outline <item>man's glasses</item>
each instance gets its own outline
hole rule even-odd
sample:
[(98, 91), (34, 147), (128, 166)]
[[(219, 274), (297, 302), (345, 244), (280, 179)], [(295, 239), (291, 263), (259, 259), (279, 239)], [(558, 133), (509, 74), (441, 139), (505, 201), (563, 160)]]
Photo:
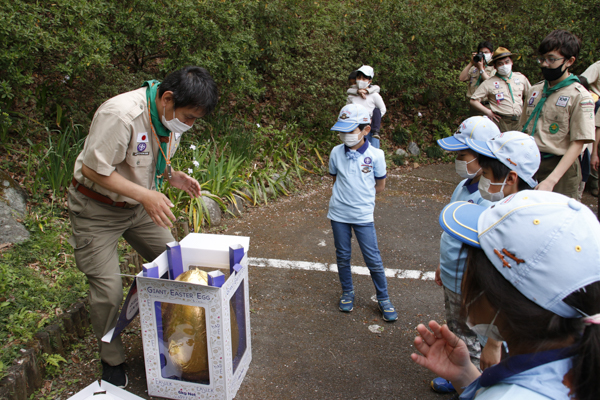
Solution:
[(539, 64), (541, 64), (545, 61), (548, 65), (550, 65), (556, 62), (556, 61), (564, 59), (564, 57), (562, 58), (554, 58), (550, 57), (548, 58), (542, 57), (536, 59)]

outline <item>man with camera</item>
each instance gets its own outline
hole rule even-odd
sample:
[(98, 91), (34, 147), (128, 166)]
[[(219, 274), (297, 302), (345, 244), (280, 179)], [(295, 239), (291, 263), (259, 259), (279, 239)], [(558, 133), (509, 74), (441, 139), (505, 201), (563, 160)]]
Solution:
[[(468, 84), (467, 97), (469, 100), (473, 94), (483, 81), (488, 79), (495, 74), (495, 70), (493, 66), (486, 66), (492, 57), (493, 45), (490, 41), (483, 41), (478, 44), (477, 52), (472, 54), (471, 60), (459, 75), (459, 80)], [(481, 111), (472, 107), (470, 108), (470, 116), (483, 115)]]
[[(470, 103), (472, 107), (478, 110), (497, 124), (501, 132), (520, 130), (519, 120), (523, 109), (523, 93), (531, 87), (530, 83), (526, 77), (520, 73), (512, 71), (513, 62), (511, 57), (515, 55), (504, 47), (500, 47), (494, 51), (491, 61), (488, 63), (495, 67), (497, 72), (495, 76), (483, 82), (471, 97)], [(489, 103), (489, 108), (484, 105), (484, 101)]]

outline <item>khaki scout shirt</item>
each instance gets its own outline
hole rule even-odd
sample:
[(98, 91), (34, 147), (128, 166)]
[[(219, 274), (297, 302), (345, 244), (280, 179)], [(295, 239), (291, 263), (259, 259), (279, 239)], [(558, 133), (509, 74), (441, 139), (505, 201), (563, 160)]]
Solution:
[[(478, 80), (481, 75), (478, 68), (473, 66), (469, 73), (469, 77), (467, 94), (467, 98), (470, 98), (479, 86), (476, 85)], [(484, 68), (486, 73), (491, 77), (497, 72), (493, 66), (488, 66)]]
[[(144, 87), (133, 91), (121, 94), (108, 100), (99, 107), (94, 116), (84, 146), (75, 163), (74, 176), (77, 181), (85, 186), (118, 202), (125, 201), (131, 204), (139, 204), (135, 200), (112, 192), (84, 177), (81, 171), (83, 164), (101, 175), (108, 176), (115, 171), (130, 181), (148, 189), (155, 190), (154, 180), (157, 155), (160, 151), (157, 139), (152, 132), (149, 118), (146, 94), (147, 87)], [(175, 153), (182, 135), (173, 133), (171, 137), (171, 156)]]
[(489, 101), (489, 107), (494, 113), (504, 116), (520, 116), (523, 108), (523, 93), (531, 87), (527, 78), (522, 74), (518, 72), (512, 72), (511, 78), (507, 79), (511, 86), (514, 99), (514, 104), (512, 99), (508, 84), (497, 75), (483, 82), (471, 97), (471, 99), (481, 102)]
[[(566, 153), (571, 141), (581, 140), (587, 143), (595, 141), (594, 114), (594, 104), (590, 93), (580, 83), (574, 83), (551, 94), (546, 101), (540, 113), (534, 135), (537, 146), (541, 152), (562, 156)], [(523, 127), (541, 98), (545, 81), (541, 81), (530, 88), (525, 96), (526, 106), (518, 125)], [(533, 118), (526, 130), (530, 133), (533, 131)]]
[(590, 90), (600, 96), (600, 61), (598, 61), (588, 67), (581, 75), (587, 79), (590, 86)]

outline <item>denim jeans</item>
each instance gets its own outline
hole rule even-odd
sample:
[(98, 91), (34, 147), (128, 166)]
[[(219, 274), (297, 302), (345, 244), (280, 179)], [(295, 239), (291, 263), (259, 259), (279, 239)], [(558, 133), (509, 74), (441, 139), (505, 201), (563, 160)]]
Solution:
[(377, 243), (376, 231), (373, 222), (361, 224), (353, 224), (338, 222), (332, 220), (331, 222), (336, 252), (338, 272), (343, 292), (352, 291), (353, 287), (350, 262), (351, 260), (351, 246), (352, 230), (353, 230), (360, 247), (365, 262), (370, 272), (376, 291), (378, 301), (388, 300), (387, 282), (383, 265)]

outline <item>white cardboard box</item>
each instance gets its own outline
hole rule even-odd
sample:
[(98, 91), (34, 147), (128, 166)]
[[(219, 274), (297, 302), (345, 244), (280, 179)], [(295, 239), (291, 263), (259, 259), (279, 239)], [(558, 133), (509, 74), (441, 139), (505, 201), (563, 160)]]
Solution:
[(132, 394), (109, 383), (102, 380), (99, 384), (97, 380), (67, 400), (143, 400), (142, 398)]
[[(203, 234), (191, 233), (180, 242), (184, 272), (194, 265), (212, 268), (231, 269), (231, 274), (222, 287), (214, 287), (170, 280), (144, 277), (142, 272), (137, 277), (138, 296), (148, 390), (148, 395), (174, 399), (219, 399), (229, 400), (234, 398), (248, 369), (251, 359), (251, 341), (249, 303), (248, 268), (248, 257), (249, 237)], [(162, 337), (162, 320), (160, 308), (163, 303), (168, 303), (202, 307), (206, 320), (206, 330), (209, 367), (209, 380), (202, 382), (192, 382), (172, 377), (173, 368), (165, 355), (167, 350)], [(234, 310), (237, 321), (239, 340), (237, 351), (233, 355), (230, 309)], [(158, 276), (165, 277), (168, 270), (167, 256), (166, 251), (153, 261), (159, 272)], [(234, 271), (234, 264), (238, 272)]]

